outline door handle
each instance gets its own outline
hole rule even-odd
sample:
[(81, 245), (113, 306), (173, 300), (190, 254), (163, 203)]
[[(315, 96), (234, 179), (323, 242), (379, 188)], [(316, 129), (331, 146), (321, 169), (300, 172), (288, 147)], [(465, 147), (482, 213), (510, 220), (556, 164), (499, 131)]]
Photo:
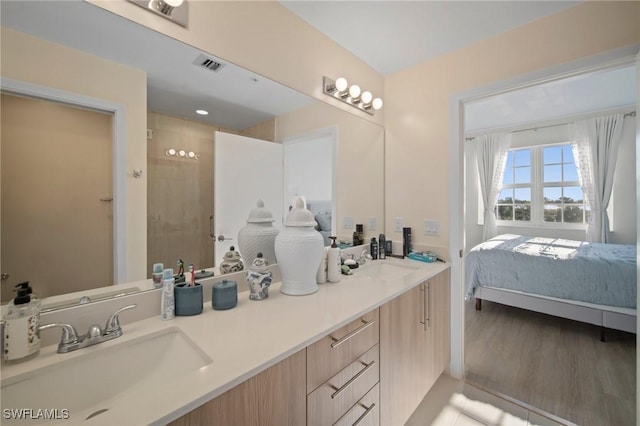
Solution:
[(113, 198), (111, 197), (104, 197), (99, 199), (101, 200), (99, 201), (104, 202), (112, 202), (113, 200)]
[(221, 235), (218, 235), (217, 239), (219, 242), (228, 241), (226, 240), (231, 241), (234, 239), (230, 238), (226, 238), (224, 235), (220, 234)]
[(214, 217), (212, 214), (209, 218), (209, 233), (210, 237), (215, 239), (216, 237), (214, 233), (213, 227), (214, 225)]
[(425, 288), (426, 284), (425, 285), (424, 283), (420, 285), (419, 291), (423, 293), (422, 298), (420, 319), (419, 323), (423, 325), (425, 330), (426, 330), (426, 319), (427, 315), (426, 313), (425, 296), (426, 292)]

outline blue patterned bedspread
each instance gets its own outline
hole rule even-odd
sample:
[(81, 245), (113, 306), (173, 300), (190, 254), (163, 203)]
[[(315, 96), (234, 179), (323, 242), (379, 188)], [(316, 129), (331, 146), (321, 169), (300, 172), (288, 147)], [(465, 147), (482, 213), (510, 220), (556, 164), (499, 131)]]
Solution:
[(476, 287), (484, 286), (509, 289), (534, 294), (617, 307), (636, 308), (637, 279), (636, 256), (636, 247), (632, 245), (589, 243), (570, 240), (503, 234), (481, 243), (470, 251), (465, 260), (465, 300), (471, 300)]

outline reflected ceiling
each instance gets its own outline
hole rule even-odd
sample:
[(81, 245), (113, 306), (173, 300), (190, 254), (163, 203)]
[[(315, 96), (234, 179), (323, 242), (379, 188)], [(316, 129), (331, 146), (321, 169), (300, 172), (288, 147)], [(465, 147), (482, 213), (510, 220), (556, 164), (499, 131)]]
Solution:
[[(194, 64), (203, 52), (83, 1), (4, 1), (0, 4), (2, 25), (21, 32), (27, 33), (116, 62), (146, 71), (148, 80), (147, 92), (149, 109), (159, 112), (239, 130), (243, 129), (310, 104), (315, 101), (308, 97), (244, 69), (210, 55), (208, 57), (223, 64), (216, 73)], [(209, 110), (209, 116), (203, 117), (195, 114), (196, 109)]]

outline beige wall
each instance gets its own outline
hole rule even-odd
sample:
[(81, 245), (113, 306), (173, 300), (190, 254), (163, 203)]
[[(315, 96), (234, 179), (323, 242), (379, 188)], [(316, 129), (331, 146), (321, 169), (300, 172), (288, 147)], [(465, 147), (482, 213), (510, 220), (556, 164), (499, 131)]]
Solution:
[(1, 38), (1, 46), (2, 76), (34, 84), (66, 91), (121, 104), (126, 107), (126, 179), (127, 209), (126, 214), (127, 228), (126, 249), (127, 253), (126, 276), (125, 281), (139, 280), (145, 277), (146, 259), (146, 175), (139, 179), (133, 179), (132, 169), (146, 169), (146, 75), (143, 71), (105, 60), (2, 27)]
[[(450, 191), (454, 191), (449, 182), (450, 118), (450, 96), (480, 86), (640, 42), (640, 2), (586, 2), (560, 13), (445, 55), (387, 77), (385, 84), (386, 173), (385, 183), (386, 193), (386, 230), (393, 230), (393, 217), (402, 217), (406, 226), (414, 227), (413, 240), (428, 245), (448, 247), (451, 221), (463, 212), (451, 212), (449, 208)], [(422, 235), (424, 218), (440, 220), (440, 235), (434, 238)]]
[(86, 0), (98, 6), (175, 38), (220, 58), (245, 68), (342, 109), (355, 113), (368, 120), (382, 124), (384, 119), (384, 109), (371, 116), (332, 98), (322, 93), (322, 76), (335, 78), (342, 76), (380, 97), (384, 90), (384, 78), (365, 63), (299, 18), (276, 1), (189, 1), (189, 28), (184, 28), (126, 1), (98, 0)]
[[(337, 133), (337, 157), (336, 174), (337, 184), (335, 197), (337, 205), (336, 220), (338, 237), (350, 241), (354, 230), (343, 230), (343, 221), (345, 216), (353, 217), (355, 223), (364, 224), (366, 241), (372, 237), (378, 237), (383, 225), (384, 207), (383, 189), (384, 185), (384, 128), (350, 114), (346, 114), (324, 103), (316, 103), (311, 106), (277, 118), (276, 125), (276, 140), (280, 141), (312, 131), (335, 126)], [(368, 229), (368, 217), (375, 217), (377, 221), (377, 230)]]

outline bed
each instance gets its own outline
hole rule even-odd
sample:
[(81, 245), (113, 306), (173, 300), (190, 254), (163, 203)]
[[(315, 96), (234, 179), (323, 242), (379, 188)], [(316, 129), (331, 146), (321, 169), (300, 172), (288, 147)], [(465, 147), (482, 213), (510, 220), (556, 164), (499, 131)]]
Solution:
[(637, 270), (636, 263), (636, 246), (629, 245), (588, 243), (579, 241), (508, 234), (503, 234), (479, 244), (470, 251), (465, 260), (465, 300), (476, 299), (476, 309), (481, 310), (481, 300), (486, 300), (579, 321), (601, 326), (601, 338), (604, 342), (606, 328), (636, 333)]

